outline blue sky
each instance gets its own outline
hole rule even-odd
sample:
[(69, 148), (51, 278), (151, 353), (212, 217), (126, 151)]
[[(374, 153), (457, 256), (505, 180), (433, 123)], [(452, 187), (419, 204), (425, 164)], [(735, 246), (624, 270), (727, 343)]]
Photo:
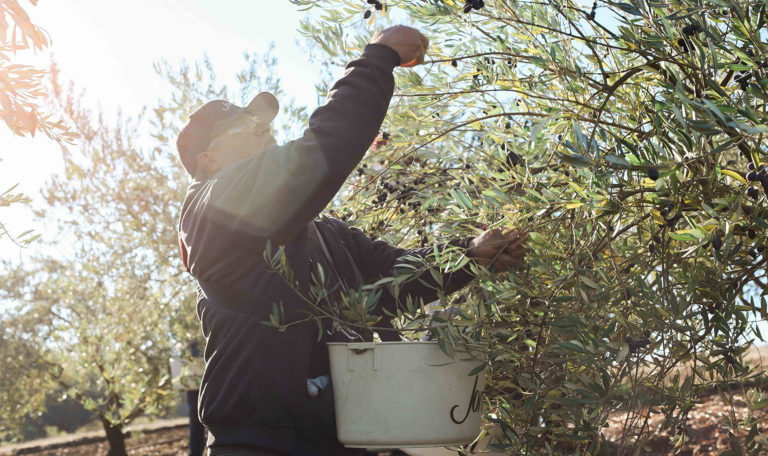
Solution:
[[(152, 63), (164, 59), (173, 64), (185, 59), (193, 62), (208, 53), (221, 82), (234, 82), (234, 73), (243, 66), (243, 51), (264, 52), (271, 41), (276, 43), (275, 53), (280, 62), (277, 72), (287, 93), (300, 103), (311, 108), (318, 104), (313, 85), (319, 80), (319, 65), (312, 65), (296, 42), (302, 38), (296, 31), (303, 13), (287, 1), (181, 0), (135, 0), (129, 3), (98, 0), (41, 0), (35, 8), (23, 2), (33, 22), (42, 27), (50, 34), (52, 44), (44, 54), (19, 56), (23, 62), (46, 66), (51, 56), (59, 63), (63, 79), (72, 81), (85, 91), (86, 104), (103, 110), (110, 120), (120, 108), (125, 116), (134, 116), (145, 106), (152, 105), (170, 89), (154, 72)], [(39, 189), (50, 175), (61, 170), (60, 149), (47, 138), (16, 138), (3, 127), (0, 132), (0, 193), (15, 183), (29, 196), (38, 199)], [(11, 208), (0, 208), (0, 218), (13, 235), (33, 228), (49, 237), (56, 231), (33, 221), (30, 209), (18, 205)], [(28, 249), (21, 250), (4, 237), (0, 239), (0, 257), (22, 259), (29, 254)]]

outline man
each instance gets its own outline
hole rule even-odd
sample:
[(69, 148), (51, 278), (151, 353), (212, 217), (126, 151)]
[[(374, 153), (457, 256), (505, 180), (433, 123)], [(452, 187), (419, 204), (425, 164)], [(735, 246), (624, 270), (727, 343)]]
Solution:
[[(422, 64), (429, 41), (415, 29), (396, 25), (377, 34), (359, 58), (349, 63), (344, 76), (332, 87), (326, 104), (314, 111), (303, 137), (278, 147), (268, 128), (278, 111), (278, 101), (269, 93), (261, 93), (244, 109), (220, 100), (207, 103), (193, 113), (176, 141), (183, 166), (194, 178), (183, 204), (179, 232), (184, 263), (198, 282), (198, 312), (206, 342), (204, 357), (206, 364), (201, 386), (199, 413), (209, 432), (210, 455), (312, 455), (359, 454), (341, 447), (335, 436), (332, 394), (326, 381), (329, 370), (325, 342), (345, 337), (326, 322), (321, 335), (315, 322), (294, 323), (306, 319), (310, 272), (319, 263), (326, 272), (326, 282), (355, 288), (391, 275), (405, 255), (426, 256), (433, 249), (403, 250), (369, 238), (337, 219), (314, 220), (335, 195), (349, 174), (355, 169), (380, 129), (394, 88), (393, 68)], [(504, 270), (522, 265), (526, 234), (492, 229), (471, 240), (454, 240), (440, 247), (464, 250), (481, 264)], [(383, 294), (376, 312), (391, 310), (408, 296), (431, 300), (436, 296), (434, 279), (427, 273), (403, 286), (400, 295)], [(263, 257), (268, 242), (273, 250), (282, 245), (292, 276), (290, 280), (272, 270)], [(443, 277), (444, 290), (449, 293), (464, 286), (473, 278), (466, 268)], [(295, 322), (282, 332), (263, 324), (275, 306), (282, 310), (284, 322)]]

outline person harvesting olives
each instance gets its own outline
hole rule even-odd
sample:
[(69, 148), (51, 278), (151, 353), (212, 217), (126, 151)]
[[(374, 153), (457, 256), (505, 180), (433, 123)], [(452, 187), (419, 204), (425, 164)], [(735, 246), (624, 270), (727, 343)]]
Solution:
[[(314, 321), (305, 321), (312, 271), (321, 266), (332, 291), (325, 301), (340, 299), (337, 284), (353, 289), (389, 276), (410, 257), (427, 257), (434, 248), (403, 249), (370, 238), (341, 220), (319, 216), (357, 166), (381, 128), (394, 88), (393, 69), (397, 66), (409, 67), (423, 63), (429, 40), (416, 29), (398, 25), (376, 33), (359, 58), (351, 61), (330, 91), (326, 103), (315, 110), (302, 137), (278, 146), (269, 128), (280, 107), (272, 94), (260, 93), (244, 108), (222, 100), (210, 101), (194, 111), (176, 139), (181, 163), (193, 178), (182, 206), (178, 230), (183, 262), (198, 284), (197, 312), (206, 342), (204, 357), (206, 365), (200, 389), (199, 417), (209, 430), (209, 455), (335, 455), (358, 454), (358, 450), (344, 449), (336, 438), (328, 356), (324, 342), (347, 339), (344, 330), (323, 320), (322, 331)], [(493, 228), (473, 238), (451, 240), (438, 248), (460, 250), (481, 266), (505, 270), (523, 265), (527, 233)], [(409, 295), (429, 302), (437, 297), (438, 282), (428, 273), (406, 283), (397, 296), (383, 292), (375, 310), (381, 315)], [(266, 246), (282, 246), (294, 283), (284, 280), (263, 257)], [(465, 286), (474, 278), (467, 267), (442, 276), (443, 291), (449, 293)], [(264, 324), (275, 307), (280, 309), (285, 322), (295, 322), (279, 330)]]

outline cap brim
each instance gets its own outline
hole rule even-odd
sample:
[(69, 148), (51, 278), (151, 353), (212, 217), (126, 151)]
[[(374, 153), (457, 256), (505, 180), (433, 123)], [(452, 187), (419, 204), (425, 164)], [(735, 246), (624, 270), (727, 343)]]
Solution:
[(275, 96), (268, 92), (262, 92), (257, 95), (254, 98), (245, 109), (249, 113), (257, 117), (261, 120), (266, 122), (270, 122), (275, 118), (279, 111), (279, 103)]

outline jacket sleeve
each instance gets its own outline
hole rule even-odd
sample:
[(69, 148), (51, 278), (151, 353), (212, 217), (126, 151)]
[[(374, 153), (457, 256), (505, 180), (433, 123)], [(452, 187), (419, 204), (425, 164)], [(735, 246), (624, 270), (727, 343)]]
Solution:
[[(421, 273), (401, 285), (398, 296), (394, 296), (386, 289), (379, 301), (388, 312), (395, 313), (398, 304), (404, 305), (409, 295), (412, 299), (421, 298), (426, 303), (436, 300), (440, 292), (450, 294), (464, 287), (474, 279), (469, 263), (454, 272), (438, 273), (439, 283), (425, 265), (429, 263), (428, 257), (435, 251), (433, 246), (417, 249), (405, 249), (392, 246), (381, 240), (374, 240), (358, 229), (344, 224), (351, 238), (350, 251), (367, 283), (372, 283), (381, 278), (413, 273), (415, 268), (422, 269)], [(438, 250), (442, 252), (451, 247), (458, 247), (463, 254), (472, 238), (457, 239), (438, 245)]]
[(241, 231), (282, 241), (291, 239), (323, 210), (336, 194), (350, 173), (354, 170), (377, 135), (386, 113), (394, 88), (393, 68), (399, 64), (399, 55), (386, 45), (368, 44), (359, 59), (354, 60), (347, 65), (344, 76), (336, 82), (330, 91), (326, 104), (315, 110), (302, 137), (281, 146), (274, 146), (251, 158), (233, 164), (213, 176), (210, 197), (221, 219)]

